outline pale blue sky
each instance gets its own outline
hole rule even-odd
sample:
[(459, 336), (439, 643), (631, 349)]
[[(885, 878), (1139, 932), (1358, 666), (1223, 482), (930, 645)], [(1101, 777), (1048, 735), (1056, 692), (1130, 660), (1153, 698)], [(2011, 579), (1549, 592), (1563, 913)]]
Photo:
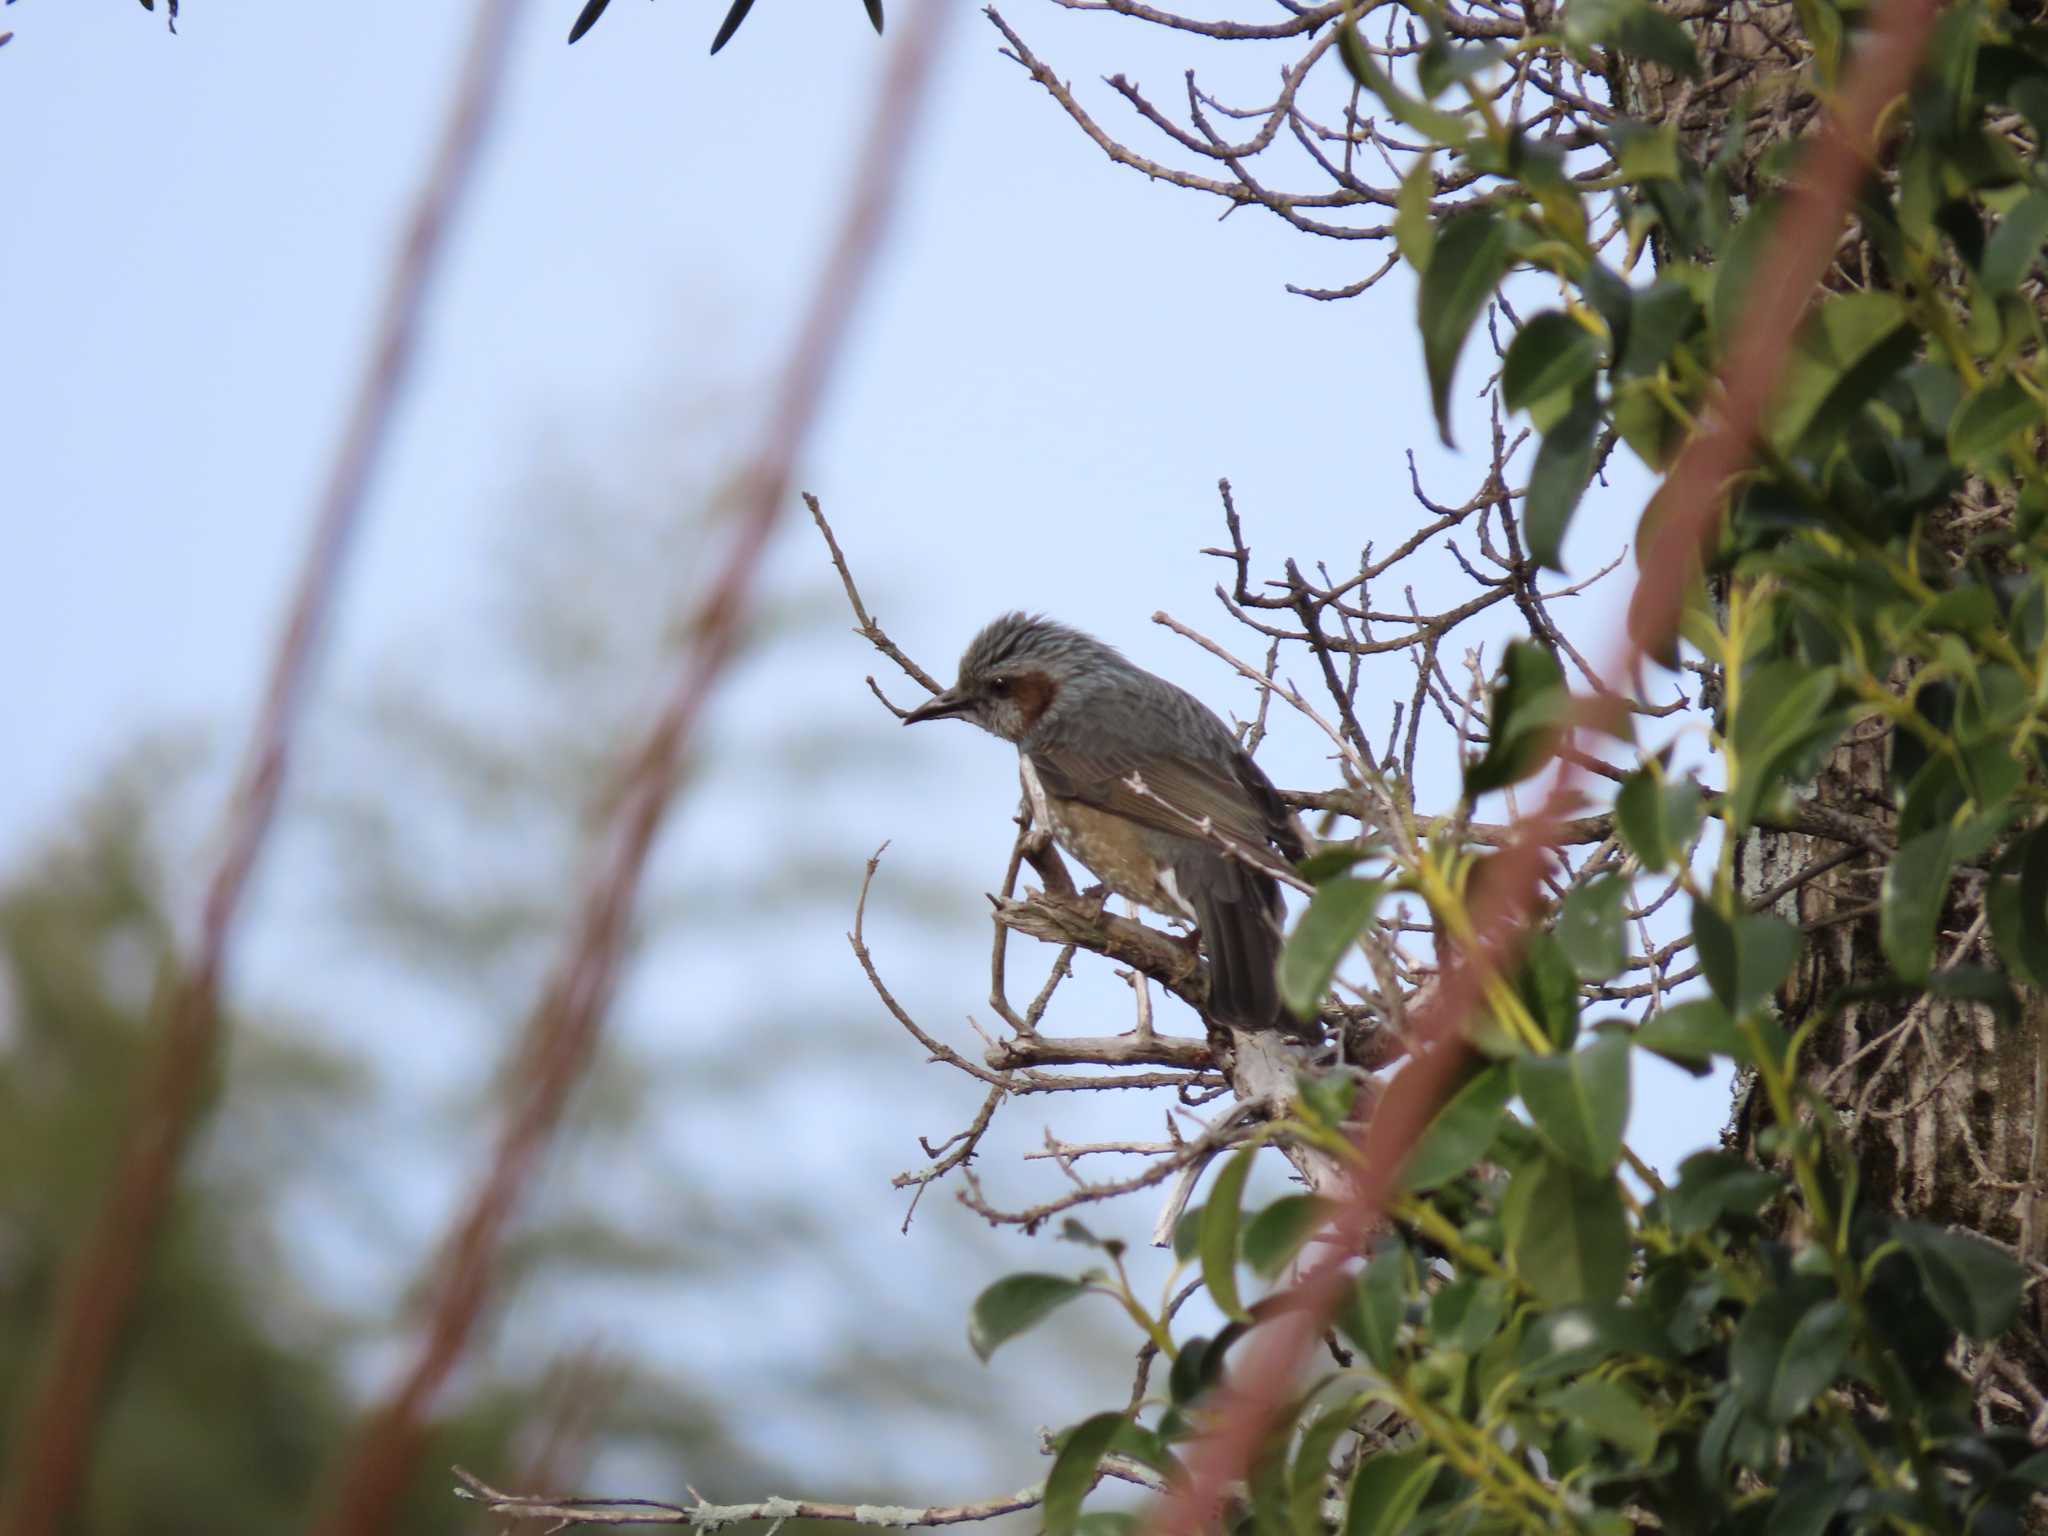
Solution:
[[(105, 762), (144, 727), (185, 720), (240, 732), (403, 211), (438, 123), (467, 6), (373, 0), (337, 7), (189, 0), (176, 38), (133, 4), (19, 0), (0, 65), (1, 490), (9, 539), (0, 570), (0, 669), (13, 748), (0, 763), (0, 866), (32, 852)], [(1256, 211), (1217, 221), (1218, 206), (1111, 166), (1009, 61), (977, 11), (958, 16), (905, 208), (799, 483), (820, 493), (879, 614), (913, 655), (944, 672), (978, 623), (1011, 606), (1044, 609), (1099, 633), (1228, 709), (1251, 701), (1216, 665), (1147, 620), (1160, 607), (1221, 633), (1210, 590), (1226, 568), (1197, 552), (1222, 534), (1214, 482), (1230, 477), (1257, 553), (1350, 564), (1412, 523), (1404, 450), (1415, 445), (1435, 493), (1462, 501), (1478, 471), (1433, 447), (1409, 288), (1399, 272), (1366, 299), (1328, 307), (1287, 294), (1285, 283), (1335, 287), (1377, 264), (1368, 247), (1312, 241)], [(705, 57), (723, 0), (618, 1), (584, 43), (562, 46), (574, 3), (529, 6), (502, 124), (465, 217), (342, 604), (314, 728), (345, 732), (339, 701), (396, 669), (448, 696), (492, 695), (488, 649), (435, 641), (482, 626), (512, 493), (546, 462), (628, 482), (672, 440), (743, 447), (745, 409), (707, 429), (686, 402), (756, 386), (775, 360), (833, 217), (881, 50), (854, 0), (764, 0), (724, 54)], [(865, 851), (889, 837), (904, 868), (954, 877), (965, 910), (999, 877), (1016, 790), (1006, 751), (964, 729), (932, 728), (881, 782), (898, 793), (823, 794), (844, 849)], [(1201, 47), (1111, 17), (1010, 0), (1005, 14), (1106, 120), (1146, 137), (1098, 77), (1122, 70), (1170, 103), (1191, 62), (1211, 81), (1266, 89), (1280, 56)], [(859, 683), (880, 661), (836, 630), (750, 665), (714, 714), (710, 747), (756, 739), (789, 710), (904, 745)], [(779, 1139), (829, 1215), (859, 1200), (895, 1243), (887, 1175), (917, 1159), (910, 1125), (856, 1106), (866, 1151), (816, 1139), (818, 1105), (793, 1094)], [(967, 960), (897, 953), (906, 1000), (952, 1026), (985, 1004), (978, 936)], [(1726, 1093), (1656, 1080), (1640, 1144), (1659, 1163), (1714, 1136)], [(261, 884), (242, 986), (287, 991), (306, 948), (282, 930), (290, 863)], [(663, 857), (688, 868), (750, 857), (712, 795), (682, 807)], [(798, 511), (777, 538), (769, 575), (774, 594), (836, 605), (812, 531)], [(1635, 476), (1581, 518), (1570, 551), (1586, 570), (1625, 544), (1643, 487)], [(807, 988), (857, 993), (840, 915), (783, 962)], [(691, 960), (743, 1028), (750, 977), (712, 947)], [(1283, 783), (1322, 777), (1317, 744), (1289, 728), (1270, 760)], [(950, 1334), (981, 1273), (942, 1286), (926, 1320)], [(372, 1049), (418, 1049), (418, 1028), (396, 1017)], [(916, 1239), (875, 1251), (876, 1265), (918, 1265)]]

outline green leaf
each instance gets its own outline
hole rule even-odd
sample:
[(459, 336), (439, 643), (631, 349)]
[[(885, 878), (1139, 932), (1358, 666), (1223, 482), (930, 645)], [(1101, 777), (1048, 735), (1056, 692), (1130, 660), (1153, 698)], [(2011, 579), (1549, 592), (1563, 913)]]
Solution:
[(1338, 45), (1341, 58), (1357, 82), (1381, 101), (1399, 121), (1447, 147), (1462, 146), (1468, 135), (1463, 114), (1443, 110), (1402, 91), (1379, 66), (1352, 17), (1346, 16), (1339, 24)]
[(1509, 643), (1490, 695), (1487, 745), (1480, 759), (1466, 768), (1465, 794), (1470, 798), (1532, 776), (1549, 760), (1556, 732), (1568, 713), (1569, 698), (1561, 668), (1549, 651), (1532, 642), (1519, 640)]
[(1993, 937), (2000, 957), (2015, 974), (2036, 988), (2048, 988), (2048, 823), (2036, 827), (1999, 859), (1987, 888), (1986, 901)]
[(2036, 191), (2027, 196), (2006, 215), (1988, 241), (1978, 271), (1980, 285), (1993, 297), (2014, 291), (2041, 256), (2044, 244), (2048, 242), (2048, 193)]
[(1239, 1250), (1240, 1209), (1242, 1193), (1257, 1147), (1248, 1146), (1233, 1154), (1214, 1179), (1199, 1229), (1199, 1250), (1204, 1283), (1215, 1305), (1228, 1317), (1242, 1322), (1249, 1316), (1239, 1297), (1235, 1271)]
[(1371, 919), (1386, 886), (1381, 881), (1341, 877), (1320, 884), (1283, 949), (1278, 965), (1278, 981), (1283, 1002), (1298, 1019), (1314, 1019), (1336, 969)]
[(1539, 1316), (1525, 1329), (1517, 1354), (1517, 1364), (1524, 1382), (1545, 1381), (1580, 1371), (1609, 1356), (1628, 1354), (1663, 1359), (1673, 1354), (1670, 1340), (1658, 1323), (1638, 1308), (1608, 1303), (1567, 1305)]
[(1328, 1536), (1323, 1517), (1324, 1494), (1332, 1473), (1331, 1453), (1338, 1439), (1347, 1432), (1370, 1400), (1362, 1395), (1337, 1404), (1316, 1418), (1302, 1433), (1289, 1478), (1288, 1495), (1290, 1526), (1294, 1536)]
[(1726, 1056), (1741, 1062), (1750, 1059), (1749, 1045), (1725, 1008), (1716, 999), (1700, 998), (1668, 1006), (1644, 1021), (1635, 1031), (1635, 1044), (1690, 1070), (1706, 1070), (1716, 1056)]
[(1291, 1194), (1272, 1202), (1245, 1224), (1242, 1237), (1242, 1258), (1262, 1278), (1271, 1279), (1287, 1266), (1327, 1219), (1332, 1208), (1329, 1202), (1312, 1195)]
[(1442, 1106), (1403, 1166), (1400, 1184), (1405, 1190), (1422, 1193), (1465, 1173), (1486, 1151), (1496, 1135), (1514, 1087), (1509, 1067), (1494, 1064), (1469, 1079)]
[(1384, 1241), (1353, 1286), (1349, 1306), (1341, 1308), (1335, 1321), (1374, 1366), (1384, 1372), (1391, 1371), (1396, 1361), (1400, 1328), (1405, 1314), (1409, 1289), (1408, 1252), (1398, 1238)]
[(1343, 1536), (1397, 1536), (1408, 1529), (1438, 1473), (1440, 1461), (1421, 1447), (1398, 1451), (1382, 1451), (1364, 1460), (1355, 1475), (1349, 1495)]
[(1975, 1339), (1989, 1339), (2005, 1332), (2016, 1320), (2025, 1274), (2014, 1259), (1981, 1238), (1921, 1223), (1894, 1222), (1892, 1231), (1918, 1265), (1927, 1295), (1941, 1316), (1962, 1334)]
[(1424, 152), (1403, 177), (1397, 193), (1393, 232), (1398, 251), (1418, 274), (1427, 271), (1434, 253), (1436, 230), (1432, 215), (1432, 201), (1435, 185), (1432, 152)]
[(1569, 0), (1566, 10), (1564, 31), (1567, 42), (1580, 51), (1592, 46), (1606, 46), (1628, 55), (1654, 62), (1678, 74), (1693, 77), (1699, 73), (1698, 58), (1691, 41), (1681, 25), (1646, 0)]
[(1564, 1159), (1587, 1173), (1610, 1173), (1619, 1157), (1630, 1104), (1630, 1044), (1626, 1035), (1607, 1029), (1585, 1049), (1546, 1056), (1526, 1056), (1514, 1064), (1517, 1087), (1538, 1131)]
[(1043, 1536), (1075, 1536), (1083, 1501), (1097, 1479), (1100, 1464), (1127, 1420), (1122, 1412), (1105, 1412), (1082, 1421), (1067, 1432), (1046, 1480), (1041, 1513)]
[(1833, 667), (1811, 667), (1799, 662), (1781, 661), (1755, 668), (1743, 677), (1729, 744), (1741, 768), (1740, 780), (1727, 805), (1731, 834), (1747, 831), (1759, 808), (1774, 794), (1786, 787), (1786, 780), (1806, 754), (1833, 739), (1841, 723), (1826, 712), (1840, 684)]
[(1690, 778), (1668, 783), (1653, 769), (1647, 766), (1628, 776), (1616, 798), (1616, 816), (1622, 836), (1646, 872), (1661, 872), (1683, 856), (1700, 824), (1700, 791), (1697, 782)]
[(1297, 863), (1296, 868), (1302, 878), (1312, 884), (1319, 885), (1326, 882), (1332, 877), (1346, 874), (1359, 863), (1377, 856), (1384, 845), (1368, 838), (1334, 842), (1321, 847)]
[(1594, 374), (1599, 362), (1599, 346), (1591, 331), (1562, 310), (1548, 310), (1532, 316), (1512, 338), (1504, 358), (1501, 383), (1503, 402), (1510, 410), (1524, 409), (1535, 399), (1571, 389)]
[(1465, 1276), (1449, 1281), (1429, 1300), (1429, 1327), (1433, 1346), (1474, 1354), (1494, 1336), (1507, 1315), (1509, 1304), (1506, 1283), (1498, 1277)]
[(2015, 379), (2007, 375), (1965, 399), (1949, 423), (1948, 446), (1951, 457), (1973, 467), (1987, 464), (1999, 455), (2005, 442), (2017, 432), (2042, 424), (2043, 410)]
[(1783, 1180), (1774, 1173), (1758, 1168), (1726, 1150), (1710, 1150), (1692, 1154), (1679, 1165), (1677, 1182), (1668, 1189), (1662, 1200), (1663, 1215), (1674, 1233), (1681, 1237), (1706, 1230), (1731, 1213), (1751, 1218), (1783, 1189)]
[(1459, 212), (1441, 224), (1428, 269), (1422, 275), (1418, 293), (1419, 319), (1432, 401), (1441, 436), (1446, 446), (1454, 446), (1449, 421), (1449, 402), (1455, 367), (1471, 327), (1492, 296), (1509, 263), (1508, 225), (1495, 210), (1483, 206)]
[(1569, 411), (1545, 433), (1532, 465), (1524, 503), (1524, 532), (1530, 555), (1546, 568), (1561, 571), (1561, 547), (1572, 516), (1593, 475), (1601, 415), (1598, 393), (1588, 379), (1575, 390)]
[(1655, 373), (1704, 317), (1699, 302), (1685, 285), (1670, 278), (1661, 278), (1635, 295), (1625, 348), (1620, 353), (1615, 372), (1626, 379)]
[(1768, 1001), (1789, 974), (1800, 950), (1800, 931), (1782, 920), (1765, 914), (1748, 914), (1730, 923), (1706, 900), (1696, 900), (1693, 907), (1693, 932), (1699, 961), (1715, 996), (1737, 1019)]
[(1951, 869), (1949, 828), (1941, 826), (1915, 836), (1902, 844), (1883, 874), (1881, 892), (1880, 941), (1885, 954), (1902, 979), (1916, 984), (1924, 981), (1930, 971), (1938, 920), (1945, 904)]
[(1620, 973), (1626, 961), (1624, 907), (1629, 885), (1620, 876), (1608, 873), (1573, 889), (1563, 903), (1556, 930), (1558, 940), (1581, 980), (1605, 981)]
[(1765, 269), (1779, 247), (1775, 232), (1785, 201), (1779, 193), (1758, 200), (1737, 223), (1716, 264), (1709, 308), (1713, 334), (1725, 345), (1749, 303), (1751, 288), (1761, 269)]
[(1902, 298), (1885, 291), (1861, 291), (1831, 297), (1801, 328), (1776, 394), (1769, 422), (1770, 439), (1782, 448), (1817, 453), (1825, 448), (1893, 374), (1910, 362), (1918, 342)]
[(1041, 1273), (1019, 1273), (1002, 1278), (985, 1289), (975, 1301), (970, 1312), (968, 1336), (971, 1349), (985, 1363), (999, 1345), (1033, 1327), (1058, 1308), (1089, 1290), (1087, 1284), (1061, 1276)]
[(1620, 1193), (1612, 1176), (1594, 1176), (1547, 1157), (1537, 1157), (1517, 1172), (1502, 1203), (1501, 1220), (1508, 1250), (1518, 1274), (1543, 1300), (1556, 1304), (1614, 1299), (1625, 1280), (1630, 1253), (1630, 1235)]
[[(1580, 1008), (1579, 977), (1556, 935), (1539, 931), (1531, 934), (1525, 945), (1521, 965), (1515, 983), (1517, 993), (1555, 1050), (1569, 1050), (1577, 1039)], [(1522, 1055), (1523, 1048), (1518, 1041), (1510, 1055)]]
[(1139, 1515), (1126, 1511), (1098, 1511), (1084, 1514), (1076, 1524), (1074, 1536), (1138, 1536), (1144, 1527)]
[(1563, 1417), (1569, 1423), (1581, 1424), (1596, 1436), (1623, 1451), (1636, 1464), (1647, 1462), (1654, 1453), (1660, 1430), (1644, 1404), (1632, 1391), (1615, 1382), (1587, 1377), (1539, 1398), (1539, 1405)]
[(1804, 1288), (1767, 1292), (1750, 1310), (1738, 1328), (1728, 1356), (1731, 1382), (1744, 1404), (1772, 1422), (1782, 1424), (1796, 1417), (1835, 1379), (1846, 1362), (1853, 1335), (1852, 1317), (1840, 1299), (1815, 1300)]

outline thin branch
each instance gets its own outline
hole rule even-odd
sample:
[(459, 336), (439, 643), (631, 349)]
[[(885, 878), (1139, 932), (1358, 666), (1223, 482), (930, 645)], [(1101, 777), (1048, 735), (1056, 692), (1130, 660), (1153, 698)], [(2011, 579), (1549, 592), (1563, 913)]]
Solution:
[(1006, 1496), (974, 1503), (920, 1507), (838, 1503), (773, 1497), (752, 1503), (719, 1505), (702, 1502), (688, 1507), (651, 1500), (574, 1497), (555, 1498), (512, 1494), (494, 1488), (460, 1466), (452, 1469), (458, 1481), (457, 1496), (476, 1502), (489, 1514), (516, 1520), (550, 1520), (555, 1531), (579, 1525), (671, 1525), (713, 1531), (741, 1523), (797, 1519), (853, 1523), (881, 1528), (931, 1527), (988, 1520), (1035, 1507), (1043, 1497), (1042, 1483)]

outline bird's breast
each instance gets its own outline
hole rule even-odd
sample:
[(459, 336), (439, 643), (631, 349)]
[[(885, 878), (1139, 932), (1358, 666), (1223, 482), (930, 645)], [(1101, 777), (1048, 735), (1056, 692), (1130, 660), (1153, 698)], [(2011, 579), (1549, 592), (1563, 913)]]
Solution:
[(1027, 754), (1020, 754), (1020, 771), (1035, 823), (1050, 829), (1057, 844), (1117, 894), (1166, 914), (1194, 919), (1196, 915), (1178, 888), (1171, 870), (1158, 859), (1145, 828), (1129, 820), (1081, 801), (1053, 797), (1046, 792)]

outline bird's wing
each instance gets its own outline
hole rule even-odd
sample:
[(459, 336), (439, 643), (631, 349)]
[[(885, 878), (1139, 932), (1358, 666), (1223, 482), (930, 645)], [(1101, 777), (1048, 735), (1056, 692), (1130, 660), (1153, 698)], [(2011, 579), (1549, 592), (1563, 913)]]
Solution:
[(1269, 863), (1275, 873), (1289, 870), (1285, 861), (1272, 851), (1277, 825), (1284, 828), (1284, 812), (1263, 774), (1245, 758), (1256, 784), (1248, 783), (1238, 766), (1156, 754), (1086, 754), (1060, 744), (1034, 746), (1028, 754), (1048, 796), (1082, 802), (1156, 830), (1199, 839), (1202, 822), (1257, 862)]

